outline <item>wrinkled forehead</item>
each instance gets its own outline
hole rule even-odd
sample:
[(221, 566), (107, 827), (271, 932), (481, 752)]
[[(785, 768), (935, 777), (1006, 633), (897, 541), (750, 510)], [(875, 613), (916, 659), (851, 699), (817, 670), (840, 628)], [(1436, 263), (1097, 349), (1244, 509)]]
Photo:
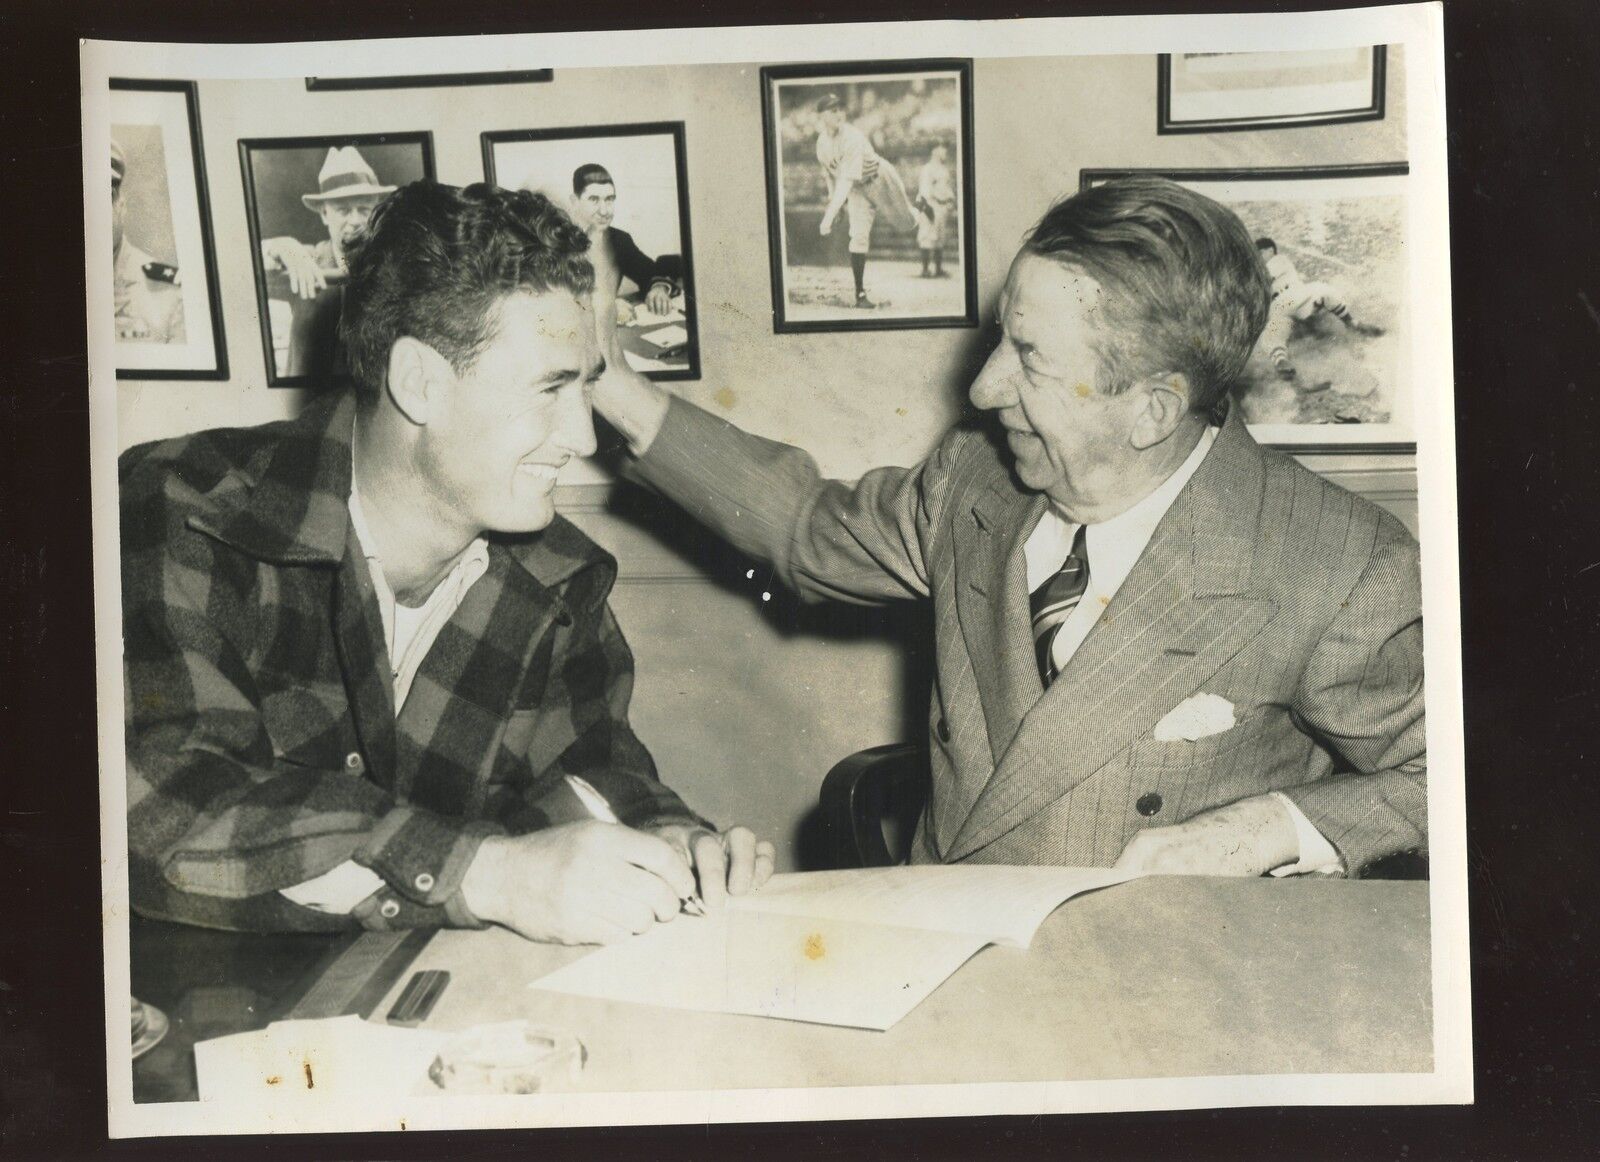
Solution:
[(580, 198), (587, 201), (605, 200), (616, 196), (615, 186), (611, 183), (593, 183), (585, 186)]
[(1081, 267), (1070, 262), (1022, 250), (1014, 259), (997, 304), (997, 319), (1008, 334), (1016, 338), (1033, 338), (1057, 331), (1065, 325), (1089, 322), (1097, 318), (1105, 293), (1101, 283)]

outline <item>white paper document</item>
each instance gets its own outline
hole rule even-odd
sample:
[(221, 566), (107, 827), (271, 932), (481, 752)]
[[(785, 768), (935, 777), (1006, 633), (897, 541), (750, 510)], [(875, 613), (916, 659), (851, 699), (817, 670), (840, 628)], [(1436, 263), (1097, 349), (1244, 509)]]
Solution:
[(1071, 896), (1134, 878), (1112, 869), (939, 865), (777, 875), (759, 894), (731, 901), (727, 909), (713, 917), (681, 916), (642, 935), (595, 952), (533, 983), (533, 987), (575, 995), (703, 1011), (745, 1014), (882, 1030), (892, 1027), (979, 950), (991, 942), (1026, 948), (1044, 917)]

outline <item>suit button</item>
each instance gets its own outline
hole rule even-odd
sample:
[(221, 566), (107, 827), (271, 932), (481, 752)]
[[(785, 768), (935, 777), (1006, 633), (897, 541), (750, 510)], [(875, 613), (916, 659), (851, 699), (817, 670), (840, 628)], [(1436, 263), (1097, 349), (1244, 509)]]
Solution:
[(348, 770), (358, 773), (364, 771), (364, 760), (359, 752), (350, 752), (345, 759), (345, 766)]
[(385, 918), (392, 919), (398, 916), (400, 911), (400, 904), (396, 901), (391, 899), (385, 901), (380, 905), (379, 912)]
[(1135, 807), (1139, 814), (1146, 817), (1151, 817), (1160, 812), (1163, 806), (1163, 799), (1159, 793), (1150, 792), (1143, 795), (1136, 801)]
[(435, 877), (428, 873), (424, 872), (417, 875), (414, 880), (414, 885), (417, 890), (424, 893), (430, 892), (435, 886)]
[(951, 731), (946, 719), (941, 717), (937, 720), (936, 727), (936, 733), (941, 742), (945, 743), (949, 743), (951, 738)]

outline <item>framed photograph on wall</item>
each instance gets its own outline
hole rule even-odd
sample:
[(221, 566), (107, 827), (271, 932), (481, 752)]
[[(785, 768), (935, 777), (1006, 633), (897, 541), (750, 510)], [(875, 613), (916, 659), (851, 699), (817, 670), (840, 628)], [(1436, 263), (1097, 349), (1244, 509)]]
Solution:
[(435, 175), (432, 138), (428, 131), (378, 134), (240, 140), (239, 146), (268, 384), (272, 386), (320, 386), (348, 375), (337, 333), (345, 277), (344, 244), (364, 225), (380, 200), (399, 186)]
[(192, 82), (114, 78), (109, 80), (112, 122), (108, 172), (112, 202), (114, 302), (117, 378), (122, 379), (227, 379), (228, 369), (196, 88)]
[(630, 365), (657, 380), (699, 379), (700, 365), (683, 121), (485, 132), (481, 136), (485, 178), (495, 185), (541, 193), (567, 210), (591, 236), (600, 300), (612, 303), (601, 325), (614, 328)]
[(1234, 394), (1258, 440), (1298, 451), (1414, 451), (1409, 319), (1410, 286), (1405, 241), (1409, 165), (1399, 163), (1302, 168), (1130, 170), (1085, 168), (1080, 177), (1083, 190), (1129, 173), (1157, 173), (1229, 206), (1245, 222), (1272, 279), (1274, 292), (1269, 321)]
[(778, 333), (977, 325), (973, 216), (973, 122), (970, 60), (945, 59), (767, 67), (761, 70), (774, 328)]
[(1199, 133), (1320, 125), (1383, 119), (1385, 105), (1386, 47), (1380, 46), (1281, 52), (1205, 52), (1158, 55), (1158, 132), (1162, 134)]
[(503, 84), (521, 84), (550, 82), (554, 71), (546, 68), (517, 71), (354, 77), (306, 77), (305, 82), (308, 91), (340, 91)]

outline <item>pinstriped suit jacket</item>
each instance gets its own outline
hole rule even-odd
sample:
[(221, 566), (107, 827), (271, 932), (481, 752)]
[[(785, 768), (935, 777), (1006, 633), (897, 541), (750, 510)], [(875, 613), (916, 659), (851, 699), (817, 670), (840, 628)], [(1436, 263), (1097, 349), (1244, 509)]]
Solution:
[[(1113, 601), (1058, 679), (1044, 691), (1033, 660), (1023, 546), (1047, 501), (1015, 483), (1008, 462), (982, 432), (955, 430), (916, 469), (875, 469), (854, 485), (820, 479), (813, 460), (798, 449), (759, 439), (676, 399), (660, 433), (635, 471), (742, 550), (771, 560), (784, 582), (808, 598), (871, 602), (931, 596), (935, 606), (936, 662), (930, 712), (933, 790), (913, 847), (913, 860), (1107, 865), (1141, 827), (1179, 822), (1204, 810), (1274, 789), (1287, 793), (1355, 870), (1380, 855), (1426, 848), (1425, 748), (1419, 566), (1416, 542), (1392, 515), (1254, 442), (1235, 408), (1204, 461), (1170, 508)], [(1198, 692), (1219, 695), (1235, 706), (1236, 726), (1195, 742), (1155, 740), (1152, 729), (1171, 709)]]

